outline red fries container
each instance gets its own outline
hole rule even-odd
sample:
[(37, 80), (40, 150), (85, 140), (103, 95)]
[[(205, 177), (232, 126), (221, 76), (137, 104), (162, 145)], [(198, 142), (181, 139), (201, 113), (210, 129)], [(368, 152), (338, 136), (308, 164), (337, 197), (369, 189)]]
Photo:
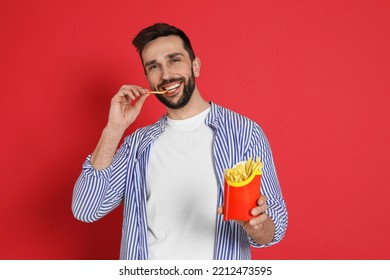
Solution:
[(251, 209), (257, 206), (257, 201), (260, 196), (261, 172), (259, 171), (254, 171), (250, 177), (244, 181), (239, 183), (227, 182), (225, 178), (224, 191), (224, 220), (239, 220), (248, 221), (253, 217), (250, 213)]

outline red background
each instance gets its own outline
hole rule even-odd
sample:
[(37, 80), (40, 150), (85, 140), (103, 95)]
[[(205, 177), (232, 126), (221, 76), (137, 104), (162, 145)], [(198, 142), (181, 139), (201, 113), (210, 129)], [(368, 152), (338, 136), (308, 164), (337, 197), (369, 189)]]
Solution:
[[(147, 86), (138, 56), (130, 41), (141, 28), (158, 21), (164, 21), (178, 26), (187, 32), (202, 63), (201, 75), (197, 82), (204, 97), (252, 118), (260, 124), (270, 140), (279, 177), (289, 212), (289, 225), (284, 241), (270, 248), (253, 250), (253, 259), (390, 259), (389, 178), (390, 133), (389, 122), (390, 93), (389, 76), (390, 72), (389, 1), (277, 1), (242, 0), (238, 1), (129, 1), (52, 1), (31, 1), (13, 0), (2, 3), (0, 8), (1, 148), (0, 259), (118, 259), (121, 228), (121, 208), (94, 224), (85, 224), (73, 219), (70, 206), (73, 187), (85, 158), (93, 149), (106, 122), (110, 99), (122, 85), (127, 83)], [(131, 129), (154, 122), (165, 110), (154, 98), (149, 98), (139, 118)]]

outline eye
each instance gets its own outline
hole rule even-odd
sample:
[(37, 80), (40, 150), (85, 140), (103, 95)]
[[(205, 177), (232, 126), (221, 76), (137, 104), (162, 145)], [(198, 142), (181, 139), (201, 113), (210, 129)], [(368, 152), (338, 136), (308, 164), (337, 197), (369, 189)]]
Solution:
[(171, 63), (176, 63), (180, 61), (180, 58), (176, 57), (175, 57), (171, 59)]
[(152, 71), (157, 69), (160, 67), (156, 64), (151, 64), (153, 65), (149, 65), (147, 68), (148, 71)]

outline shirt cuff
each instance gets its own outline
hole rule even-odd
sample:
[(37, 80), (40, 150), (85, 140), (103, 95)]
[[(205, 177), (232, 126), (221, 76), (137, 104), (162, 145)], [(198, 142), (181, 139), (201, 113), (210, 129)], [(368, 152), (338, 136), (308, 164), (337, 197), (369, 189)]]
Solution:
[(94, 168), (91, 163), (91, 159), (92, 155), (91, 153), (90, 155), (88, 155), (83, 165), (83, 171), (86, 176), (94, 177), (104, 179), (109, 179), (111, 171), (111, 165), (103, 169), (99, 170), (94, 169)]

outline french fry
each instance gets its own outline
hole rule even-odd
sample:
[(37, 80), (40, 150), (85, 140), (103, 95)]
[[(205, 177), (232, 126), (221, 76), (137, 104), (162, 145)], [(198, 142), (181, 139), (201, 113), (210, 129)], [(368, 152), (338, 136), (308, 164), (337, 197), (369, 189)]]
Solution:
[(225, 177), (226, 181), (236, 183), (242, 182), (249, 178), (253, 173), (255, 171), (260, 171), (260, 175), (261, 173), (262, 167), (263, 165), (260, 160), (260, 157), (257, 157), (255, 162), (250, 156), (247, 161), (238, 164), (232, 168), (226, 170), (225, 173)]

